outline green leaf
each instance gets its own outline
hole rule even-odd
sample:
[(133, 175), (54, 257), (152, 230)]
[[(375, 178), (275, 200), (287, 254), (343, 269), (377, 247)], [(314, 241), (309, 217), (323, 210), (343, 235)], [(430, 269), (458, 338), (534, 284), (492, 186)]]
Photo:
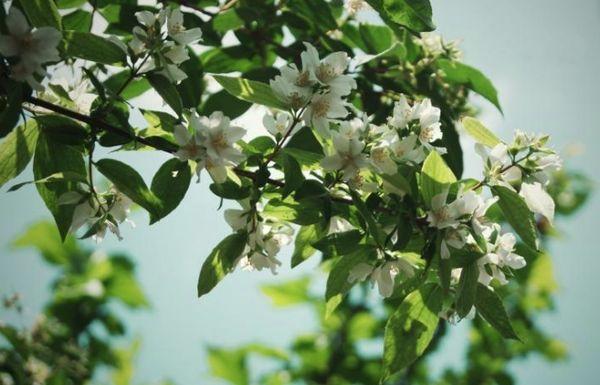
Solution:
[(235, 349), (229, 350), (212, 347), (208, 349), (208, 364), (210, 368), (211, 375), (222, 379), (233, 385), (248, 385), (250, 382), (250, 377), (247, 366), (245, 349)]
[(363, 234), (358, 230), (351, 230), (337, 233), (333, 233), (326, 236), (313, 243), (312, 246), (317, 249), (324, 252), (331, 252), (337, 255), (345, 255), (354, 251), (358, 245), (363, 236)]
[(502, 110), (498, 98), (497, 91), (491, 81), (482, 73), (478, 70), (463, 63), (455, 61), (451, 61), (446, 59), (439, 59), (436, 62), (441, 70), (443, 71), (447, 80), (452, 83), (466, 85), (468, 88), (482, 96), (493, 104), (502, 112)]
[[(39, 180), (60, 172), (72, 172), (83, 176), (87, 175), (84, 161), (81, 153), (75, 149), (75, 147), (66, 145), (53, 141), (45, 135), (40, 134), (37, 141), (34, 158), (33, 169), (34, 179)], [(58, 200), (61, 195), (68, 191), (72, 191), (74, 187), (74, 182), (57, 182), (49, 184), (36, 184), (37, 189), (39, 194), (52, 214), (59, 230), (62, 239), (64, 240), (67, 235), (71, 225), (74, 206), (70, 205), (59, 205)]]
[(384, 232), (375, 219), (371, 210), (365, 204), (360, 196), (356, 191), (351, 189), (350, 194), (355, 205), (361, 215), (365, 221), (367, 225), (368, 230), (370, 234), (375, 240), (379, 245), (384, 245), (386, 236)]
[(112, 159), (101, 159), (95, 163), (97, 169), (101, 173), (115, 185), (118, 190), (127, 196), (133, 201), (148, 211), (151, 219), (151, 223), (155, 222), (155, 218), (160, 218), (162, 210), (160, 199), (149, 189), (140, 174), (134, 169), (125, 163)]
[(292, 200), (288, 198), (288, 199), (283, 200), (275, 198), (270, 200), (264, 209), (263, 214), (264, 217), (272, 218), (278, 220), (290, 222), (301, 225), (309, 225), (319, 222), (323, 217), (323, 213), (321, 210), (320, 202), (310, 199), (306, 199), (296, 202)]
[(36, 27), (41, 27), (48, 26), (56, 28), (57, 30), (61, 30), (61, 18), (54, 1), (48, 0), (19, 0), (23, 10), (27, 16), (32, 25)]
[(26, 185), (31, 184), (42, 184), (46, 183), (67, 182), (87, 182), (85, 175), (73, 172), (66, 171), (64, 172), (58, 172), (41, 179), (19, 183), (10, 187), (6, 192), (12, 192), (17, 190)]
[(484, 285), (478, 283), (477, 288), (477, 295), (475, 304), (476, 308), (480, 315), (504, 337), (510, 339), (515, 339), (519, 340), (519, 338), (512, 326), (508, 315), (499, 296), (495, 292)]
[(12, 130), (19, 122), (22, 115), (23, 91), (23, 85), (20, 83), (8, 78), (0, 78), (0, 89), (6, 90), (6, 95), (2, 95), (0, 107), (0, 122), (2, 123), (0, 126), (0, 138), (4, 137), (9, 134)]
[(435, 151), (431, 151), (427, 158), (424, 161), (421, 172), (420, 184), (422, 197), (426, 204), (429, 204), (434, 196), (444, 191), (444, 189), (452, 183), (456, 182), (456, 178), (450, 168), (446, 164), (442, 157)]
[(241, 115), (249, 109), (252, 105), (252, 103), (247, 102), (232, 95), (224, 90), (220, 91), (210, 95), (202, 104), (199, 111), (200, 115), (208, 116), (215, 111), (221, 111), (231, 119), (233, 119)]
[(500, 139), (491, 131), (484, 126), (480, 121), (474, 118), (470, 117), (464, 117), (461, 122), (466, 132), (478, 142), (490, 148), (492, 148), (501, 143)]
[(375, 247), (364, 245), (356, 245), (353, 253), (340, 257), (334, 265), (329, 274), (326, 286), (326, 318), (330, 316), (336, 308), (341, 302), (343, 297), (352, 287), (355, 283), (348, 282), (348, 278), (351, 270), (359, 263), (366, 263), (369, 261), (375, 261), (377, 256)]
[(226, 199), (241, 200), (249, 197), (251, 193), (251, 187), (247, 185), (240, 185), (230, 180), (228, 180), (223, 183), (213, 183), (208, 187), (214, 194), (222, 198)]
[(69, 56), (104, 64), (111, 64), (124, 62), (126, 58), (126, 54), (119, 46), (103, 37), (88, 32), (74, 31), (65, 31), (63, 34), (64, 52)]
[(308, 277), (298, 279), (289, 281), (280, 284), (272, 285), (265, 285), (261, 287), (261, 291), (270, 298), (274, 306), (283, 307), (304, 303), (310, 300), (310, 297), (308, 291), (310, 280)]
[(296, 159), (292, 156), (284, 152), (278, 154), (276, 159), (283, 169), (285, 179), (284, 186), (282, 193), (283, 197), (285, 197), (299, 188), (303, 183), (305, 179), (300, 165)]
[(38, 136), (38, 129), (35, 121), (29, 120), (9, 133), (0, 144), (0, 188), (8, 181), (19, 175), (27, 166), (33, 155)]
[(125, 100), (129, 100), (134, 98), (143, 94), (151, 88), (150, 83), (144, 78), (135, 79), (131, 81), (129, 81), (131, 70), (127, 69), (111, 76), (104, 81), (104, 86), (114, 94), (118, 92), (126, 82), (129, 82), (125, 88), (121, 91), (120, 96)]
[(89, 137), (90, 134), (89, 129), (70, 119), (63, 116), (55, 115), (43, 115), (35, 118), (40, 131), (49, 138), (60, 143), (72, 145), (80, 145), (85, 143)]
[(307, 166), (311, 166), (319, 162), (324, 156), (323, 147), (317, 139), (312, 131), (309, 127), (304, 126), (297, 132), (291, 138), (283, 149), (284, 152), (292, 156), (301, 164)]
[(477, 292), (479, 272), (479, 269), (476, 263), (471, 263), (463, 268), (461, 274), (458, 285), (457, 293), (456, 308), (458, 314), (462, 319), (469, 313), (475, 303)]
[(182, 100), (175, 86), (165, 77), (161, 75), (157, 74), (151, 74), (147, 76), (147, 78), (152, 86), (156, 91), (163, 99), (173, 110), (178, 116), (181, 116), (183, 108)]
[(393, 40), (393, 33), (388, 26), (367, 24), (360, 24), (358, 29), (362, 40), (366, 48), (366, 53), (376, 55), (385, 51), (391, 47)]
[(230, 30), (234, 30), (244, 26), (244, 20), (239, 17), (235, 9), (230, 9), (216, 15), (212, 20), (212, 26), (215, 31), (220, 33), (224, 33)]
[(317, 241), (320, 237), (322, 232), (320, 229), (320, 224), (316, 223), (311, 225), (303, 226), (297, 232), (294, 245), (294, 249), (291, 260), (291, 267), (293, 268), (306, 260), (316, 252), (316, 248), (312, 247), (312, 243)]
[(498, 204), (502, 211), (505, 218), (525, 243), (536, 250), (538, 250), (538, 244), (535, 219), (533, 214), (529, 209), (526, 203), (520, 195), (507, 187), (501, 186), (493, 186), (492, 189), (493, 194), (499, 197)]
[(294, 14), (303, 18), (312, 25), (314, 25), (317, 30), (323, 33), (337, 28), (337, 24), (327, 3), (323, 0), (290, 0), (286, 2), (286, 4)]
[(228, 236), (215, 247), (203, 264), (199, 277), (197, 288), (198, 298), (209, 292), (223, 279), (225, 275), (233, 270), (235, 266), (235, 262), (245, 248), (247, 237), (247, 233), (235, 233)]
[(437, 327), (439, 319), (438, 314), (441, 309), (443, 300), (443, 291), (436, 284), (427, 284), (424, 286), (408, 294), (400, 305), (387, 321), (384, 337), (384, 372), (382, 378), (382, 382), (391, 375), (405, 368), (421, 356), (431, 341)]
[(407, 28), (415, 32), (421, 32), (432, 31), (436, 28), (432, 21), (432, 10), (429, 0), (366, 0), (380, 15), (386, 24), (393, 28), (399, 25)]
[(287, 109), (284, 103), (279, 100), (273, 93), (269, 85), (264, 83), (241, 78), (236, 78), (219, 75), (213, 75), (214, 79), (229, 93), (236, 97), (249, 102), (283, 110)]
[(163, 218), (173, 211), (180, 203), (183, 199), (189, 187), (191, 179), (191, 170), (188, 162), (182, 162), (175, 158), (166, 161), (159, 169), (152, 180), (151, 186), (151, 190), (161, 203), (161, 209), (159, 217), (151, 217), (151, 224)]
[(62, 21), (63, 25), (66, 30), (74, 30), (83, 32), (87, 32), (91, 30), (92, 17), (91, 13), (80, 9), (75, 10), (75, 11), (64, 16)]
[(67, 237), (63, 243), (61, 237), (55, 225), (49, 222), (37, 222), (30, 226), (25, 232), (12, 242), (11, 246), (16, 247), (33, 247), (37, 249), (48, 263), (59, 265), (64, 265), (72, 258), (77, 255), (80, 251), (75, 240), (72, 236)]

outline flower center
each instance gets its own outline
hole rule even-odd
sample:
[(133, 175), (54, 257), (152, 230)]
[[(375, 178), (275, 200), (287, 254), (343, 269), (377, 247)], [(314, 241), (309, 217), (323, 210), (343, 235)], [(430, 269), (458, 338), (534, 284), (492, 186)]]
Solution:
[(307, 71), (304, 71), (300, 72), (296, 80), (295, 84), (300, 87), (303, 87), (310, 86), (310, 79), (309, 72)]
[(336, 74), (335, 69), (331, 65), (321, 63), (318, 68), (316, 75), (322, 82), (326, 83), (334, 78)]
[(313, 110), (313, 114), (317, 117), (326, 117), (330, 107), (330, 105), (329, 101), (324, 98), (320, 98), (313, 102), (312, 106)]

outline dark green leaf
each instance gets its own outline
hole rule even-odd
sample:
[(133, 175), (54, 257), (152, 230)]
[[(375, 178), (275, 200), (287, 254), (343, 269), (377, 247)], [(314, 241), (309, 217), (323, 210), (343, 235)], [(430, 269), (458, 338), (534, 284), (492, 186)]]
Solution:
[(48, 26), (56, 28), (57, 30), (61, 30), (61, 18), (54, 1), (48, 0), (19, 0), (23, 10), (27, 16), (32, 25), (36, 27), (41, 27)]
[(175, 158), (166, 161), (159, 169), (152, 180), (151, 186), (151, 190), (161, 203), (161, 211), (159, 216), (151, 218), (151, 224), (165, 217), (177, 207), (183, 199), (189, 187), (191, 179), (191, 170), (188, 162), (182, 162)]
[(89, 129), (68, 118), (57, 115), (43, 115), (35, 118), (37, 122), (39, 130), (44, 133), (45, 136), (53, 140), (64, 144), (75, 145), (80, 145), (85, 143), (88, 139), (90, 134)]
[(363, 235), (359, 230), (350, 230), (345, 232), (333, 233), (326, 236), (313, 243), (312, 246), (317, 249), (324, 252), (329, 252), (339, 256), (348, 254), (354, 251), (358, 247)]
[(497, 330), (504, 337), (510, 339), (519, 339), (512, 326), (508, 315), (499, 296), (495, 292), (484, 285), (478, 283), (477, 288), (477, 293), (475, 305), (477, 310), (481, 316)]
[(118, 46), (114, 43), (100, 36), (88, 32), (74, 31), (63, 31), (64, 52), (69, 56), (104, 64), (112, 64), (124, 62), (126, 57), (125, 52)]
[(108, 179), (115, 185), (118, 190), (127, 196), (133, 201), (145, 209), (150, 213), (151, 221), (155, 218), (160, 218), (162, 212), (161, 201), (146, 185), (143, 179), (137, 171), (130, 166), (122, 162), (112, 159), (101, 159), (95, 163), (97, 169)]
[(236, 233), (228, 236), (215, 247), (203, 264), (200, 274), (197, 288), (199, 297), (209, 292), (223, 279), (225, 275), (232, 271), (235, 266), (235, 262), (241, 254), (246, 246), (247, 233)]
[(471, 263), (463, 268), (458, 285), (456, 305), (456, 309), (459, 316), (463, 318), (468, 314), (474, 305), (476, 300), (478, 283), (479, 269), (476, 263)]
[(435, 30), (435, 26), (432, 21), (432, 10), (429, 0), (366, 0), (380, 15), (386, 24), (393, 28), (397, 28), (398, 25), (405, 27), (415, 32), (422, 32)]
[(68, 14), (63, 17), (63, 25), (66, 30), (73, 30), (83, 32), (87, 32), (91, 30), (92, 17), (91, 13), (80, 9), (78, 9), (73, 12)]
[(178, 116), (181, 116), (183, 108), (182, 101), (178, 92), (175, 86), (165, 77), (161, 75), (157, 74), (152, 74), (147, 77), (149, 81), (152, 86), (163, 99), (173, 110)]
[(499, 199), (498, 203), (506, 219), (513, 228), (527, 245), (537, 250), (538, 246), (535, 218), (526, 203), (520, 195), (507, 187), (501, 186), (493, 186), (492, 191)]
[(451, 61), (446, 59), (439, 59), (436, 62), (445, 75), (445, 78), (450, 82), (457, 84), (463, 84), (472, 90), (485, 98), (492, 103), (502, 112), (502, 110), (498, 98), (497, 91), (491, 81), (482, 73), (478, 70), (463, 63), (455, 61)]
[[(62, 144), (54, 141), (42, 134), (40, 134), (37, 141), (35, 152), (33, 167), (34, 179), (39, 180), (60, 172), (72, 172), (83, 176), (87, 175), (85, 165), (82, 154), (72, 146)], [(74, 206), (70, 205), (59, 205), (58, 200), (61, 195), (68, 191), (72, 191), (74, 187), (74, 182), (59, 182), (48, 184), (36, 184), (38, 192), (44, 201), (47, 207), (52, 214), (59, 230), (61, 237), (64, 241), (71, 225)]]

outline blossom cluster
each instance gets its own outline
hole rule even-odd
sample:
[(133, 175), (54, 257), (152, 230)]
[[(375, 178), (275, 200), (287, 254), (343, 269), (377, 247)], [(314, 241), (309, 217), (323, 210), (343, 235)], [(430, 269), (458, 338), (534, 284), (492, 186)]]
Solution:
[(281, 263), (276, 257), (283, 246), (290, 244), (293, 239), (293, 230), (290, 225), (270, 219), (264, 218), (260, 215), (260, 205), (251, 206), (247, 201), (241, 201), (243, 209), (229, 209), (225, 210), (225, 219), (234, 231), (245, 230), (248, 234), (247, 241), (243, 251), (236, 259), (235, 265), (239, 266), (244, 270), (250, 271), (268, 269), (274, 274), (277, 274), (277, 270)]
[(203, 36), (200, 28), (185, 29), (184, 18), (179, 8), (165, 8), (156, 13), (148, 11), (140, 11), (135, 14), (137, 21), (143, 26), (136, 26), (133, 30), (133, 38), (128, 45), (132, 52), (134, 57), (147, 57), (141, 69), (142, 73), (156, 69), (173, 83), (177, 83), (187, 78), (186, 73), (180, 69), (179, 65), (189, 59), (186, 46), (197, 41)]
[(50, 62), (55, 62), (60, 60), (59, 52), (57, 48), (62, 36), (59, 30), (52, 27), (40, 27), (32, 29), (22, 12), (17, 8), (11, 7), (5, 20), (8, 33), (7, 35), (0, 35), (0, 54), (6, 57), (14, 58), (18, 61), (11, 63), (10, 70), (10, 77), (20, 82), (25, 81), (35, 90), (43, 90), (42, 86), (36, 77), (44, 77), (46, 73), (43, 65)]
[(182, 161), (194, 161), (196, 165), (196, 172), (199, 181), (201, 170), (206, 169), (216, 183), (224, 183), (227, 178), (227, 169), (233, 167), (246, 158), (237, 147), (235, 143), (243, 137), (246, 131), (240, 127), (230, 125), (230, 119), (218, 111), (213, 112), (209, 117), (199, 116), (196, 112), (192, 111), (188, 114), (187, 125), (179, 124), (174, 127), (174, 136), (179, 148), (175, 155)]
[(120, 240), (122, 240), (119, 225), (125, 222), (135, 227), (134, 222), (129, 217), (132, 200), (113, 186), (103, 193), (99, 193), (94, 190), (86, 189), (82, 189), (82, 191), (70, 191), (63, 194), (59, 197), (58, 204), (61, 205), (73, 206), (73, 215), (71, 225), (69, 232), (74, 233), (86, 224), (90, 227), (85, 236), (90, 236), (98, 243), (104, 239), (107, 230), (113, 233)]

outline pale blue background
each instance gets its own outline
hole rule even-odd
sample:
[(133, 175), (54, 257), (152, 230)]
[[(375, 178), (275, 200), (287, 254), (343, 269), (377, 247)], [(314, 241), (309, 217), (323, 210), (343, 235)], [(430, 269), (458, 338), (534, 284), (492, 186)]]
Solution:
[[(597, 144), (600, 139), (598, 123), (600, 79), (600, 4), (599, 0), (549, 1), (433, 0), (434, 20), (446, 39), (462, 39), (466, 62), (480, 69), (494, 81), (505, 113), (503, 117), (482, 100), (475, 101), (485, 109), (481, 119), (507, 139), (514, 128), (551, 133), (557, 149), (573, 143), (583, 144), (587, 150), (580, 156), (568, 161), (569, 166), (581, 169), (595, 180), (600, 177)], [(180, 384), (219, 384), (207, 376), (203, 345), (235, 346), (244, 342), (261, 341), (283, 347), (298, 333), (313, 330), (315, 321), (307, 309), (280, 310), (272, 308), (258, 289), (259, 283), (272, 283), (300, 274), (285, 267), (277, 278), (269, 274), (238, 272), (228, 278), (211, 294), (200, 300), (195, 297), (197, 273), (202, 262), (212, 247), (230, 231), (217, 210), (218, 202), (205, 184), (193, 185), (184, 202), (175, 213), (150, 228), (141, 213), (136, 214), (138, 229), (124, 229), (125, 241), (118, 243), (110, 238), (102, 244), (103, 249), (126, 249), (138, 262), (140, 279), (153, 305), (153, 310), (128, 316), (131, 334), (143, 336), (143, 346), (138, 362), (137, 380), (148, 381), (170, 376)], [(543, 317), (543, 324), (550, 333), (561, 337), (569, 345), (571, 356), (567, 363), (552, 366), (535, 358), (514, 364), (520, 384), (562, 385), (576, 381), (581, 384), (596, 384), (600, 339), (596, 328), (600, 323), (596, 287), (600, 261), (597, 253), (599, 201), (593, 198), (585, 210), (575, 217), (558, 223), (566, 235), (551, 245), (560, 287), (557, 299), (557, 312)], [(24, 294), (30, 320), (47, 297), (51, 272), (32, 251), (11, 251), (6, 245), (29, 224), (48, 215), (32, 187), (9, 194), (0, 192), (0, 293), (17, 290)], [(459, 326), (447, 342), (436, 362), (461, 364), (466, 332)], [(157, 154), (143, 153), (124, 156), (140, 167), (148, 179), (165, 158)], [(474, 173), (475, 157), (467, 157), (467, 170)], [(283, 257), (286, 267), (290, 256), (288, 249)], [(308, 271), (315, 265), (313, 261), (301, 270)], [(19, 180), (29, 179), (31, 175), (22, 175)]]

